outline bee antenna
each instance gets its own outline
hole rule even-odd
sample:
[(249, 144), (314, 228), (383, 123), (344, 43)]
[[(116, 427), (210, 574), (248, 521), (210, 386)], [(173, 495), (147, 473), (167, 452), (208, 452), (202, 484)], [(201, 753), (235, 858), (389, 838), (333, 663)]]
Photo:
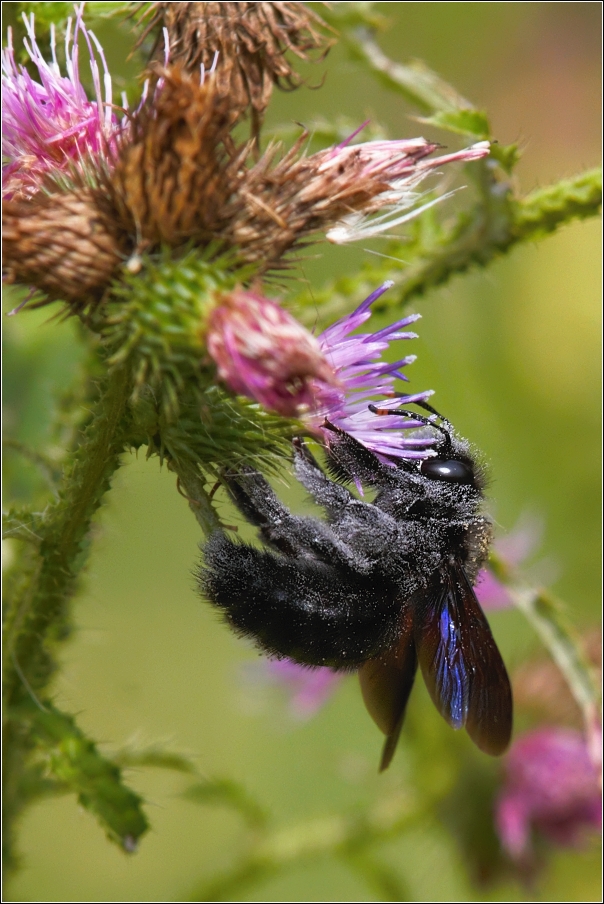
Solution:
[(436, 424), (433, 419), (425, 417), (407, 409), (402, 408), (398, 409), (379, 408), (372, 404), (369, 404), (369, 410), (378, 415), (382, 416), (393, 415), (413, 418), (425, 425), (432, 427), (440, 432), (445, 437), (444, 454), (452, 454), (452, 442), (450, 432), (452, 426), (448, 420), (442, 416), (429, 405), (426, 403), (417, 402), (417, 404), (429, 411), (443, 421), (443, 424)]
[(423, 400), (418, 400), (413, 403), (434, 415), (436, 415), (451, 431), (452, 425), (450, 421), (427, 402)]

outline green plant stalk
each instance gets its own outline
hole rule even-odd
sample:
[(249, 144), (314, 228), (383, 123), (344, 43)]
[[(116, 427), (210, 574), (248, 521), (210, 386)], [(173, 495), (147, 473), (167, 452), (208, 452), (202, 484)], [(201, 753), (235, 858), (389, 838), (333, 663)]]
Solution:
[[(512, 200), (486, 208), (484, 204), (470, 215), (467, 225), (462, 222), (467, 215), (460, 216), (457, 226), (449, 232), (443, 242), (428, 256), (421, 255), (402, 274), (399, 280), (398, 303), (402, 304), (475, 265), (483, 267), (521, 242), (533, 241), (555, 231), (574, 218), (585, 218), (598, 214), (602, 201), (602, 174), (599, 168), (536, 191), (519, 200)], [(492, 188), (500, 191), (505, 187), (499, 183)]]
[[(600, 212), (602, 200), (602, 169), (594, 169), (538, 190), (518, 200), (512, 199), (506, 191), (505, 183), (492, 182), (489, 190), (490, 202), (485, 197), (485, 187), (481, 186), (482, 198), (472, 210), (459, 214), (454, 223), (434, 243), (430, 242), (420, 248), (410, 264), (389, 260), (362, 268), (361, 281), (343, 277), (331, 283), (317, 295), (302, 294), (297, 302), (304, 307), (300, 318), (310, 324), (316, 322), (316, 309), (320, 305), (321, 319), (328, 323), (350, 311), (350, 296), (363, 297), (387, 279), (395, 279), (395, 288), (380, 297), (371, 308), (376, 311), (401, 307), (417, 297), (475, 266), (485, 267), (497, 257), (507, 253), (518, 244), (542, 238), (574, 219), (586, 219)], [(388, 247), (390, 257), (409, 256), (409, 249), (401, 244)]]
[(221, 876), (197, 886), (187, 901), (211, 901), (238, 900), (248, 887), (317, 857), (334, 856), (363, 876), (369, 885), (377, 889), (388, 900), (412, 900), (403, 881), (374, 859), (372, 849), (374, 845), (391, 840), (411, 828), (424, 817), (424, 809), (410, 809), (406, 801), (394, 808), (387, 818), (373, 811), (353, 816), (334, 815), (301, 823), (295, 826), (259, 834), (249, 853), (243, 856), (239, 863)]
[(591, 666), (584, 653), (581, 640), (563, 612), (562, 605), (545, 590), (528, 588), (524, 589), (517, 588), (511, 592), (514, 603), (533, 627), (563, 675), (574, 698), (582, 713), (589, 752), (596, 768), (600, 769), (602, 764), (601, 733), (601, 721), (598, 689)]
[(187, 498), (190, 508), (202, 530), (203, 534), (207, 538), (216, 530), (221, 530), (222, 526), (211, 503), (211, 499), (205, 489), (205, 479), (199, 467), (195, 462), (180, 457), (171, 459), (168, 467), (177, 474), (180, 492)]
[(22, 571), (7, 597), (4, 648), (4, 698), (5, 712), (4, 747), (5, 839), (10, 851), (13, 822), (22, 807), (20, 789), (35, 742), (27, 721), (15, 714), (34, 703), (33, 710), (44, 711), (48, 709), (44, 699), (54, 670), (53, 647), (69, 633), (68, 604), (76, 589), (78, 575), (86, 560), (92, 519), (110, 485), (111, 476), (118, 467), (124, 444), (122, 424), (130, 389), (127, 371), (119, 370), (110, 377), (81, 443), (66, 471), (58, 499), (37, 522), (35, 543), (24, 545), (21, 556)]
[(593, 669), (584, 651), (581, 639), (566, 615), (563, 604), (542, 588), (531, 588), (519, 582), (515, 574), (496, 553), (490, 552), (489, 567), (497, 579), (507, 588), (514, 606), (520, 611), (531, 625), (563, 675), (583, 717), (589, 751), (596, 768), (600, 769), (602, 756), (601, 743), (601, 698)]
[(352, 870), (358, 873), (361, 878), (372, 888), (381, 900), (397, 902), (413, 901), (414, 897), (404, 880), (392, 869), (383, 863), (372, 854), (364, 850), (354, 854), (343, 855), (340, 859)]
[(473, 105), (459, 94), (456, 90), (420, 61), (414, 61), (410, 64), (405, 64), (389, 59), (371, 36), (371, 29), (364, 27), (344, 28), (341, 35), (342, 40), (353, 60), (366, 66), (379, 83), (389, 90), (400, 94), (424, 113), (439, 111), (451, 112), (459, 110), (473, 110)]

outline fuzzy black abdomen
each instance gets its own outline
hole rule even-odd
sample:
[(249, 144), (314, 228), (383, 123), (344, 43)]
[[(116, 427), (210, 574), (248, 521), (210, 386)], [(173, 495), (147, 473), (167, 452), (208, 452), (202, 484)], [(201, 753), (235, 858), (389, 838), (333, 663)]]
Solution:
[(205, 549), (205, 565), (200, 574), (200, 585), (207, 598), (225, 613), (230, 623), (239, 633), (251, 637), (269, 653), (287, 657), (304, 664), (340, 668), (352, 668), (388, 649), (395, 642), (400, 609), (394, 588), (373, 576), (355, 573), (347, 569), (336, 569), (310, 558), (288, 559), (247, 545), (234, 543), (223, 534), (216, 533), (207, 543)]

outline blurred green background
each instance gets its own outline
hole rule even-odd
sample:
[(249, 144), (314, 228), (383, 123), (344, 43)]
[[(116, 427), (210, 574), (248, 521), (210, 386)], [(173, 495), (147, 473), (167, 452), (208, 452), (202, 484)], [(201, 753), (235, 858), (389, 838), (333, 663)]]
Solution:
[[(469, 762), (486, 760), (440, 722), (422, 687), (416, 687), (400, 751), (388, 773), (376, 775), (381, 736), (365, 712), (354, 677), (347, 678), (325, 708), (308, 723), (292, 723), (283, 697), (262, 682), (257, 653), (232, 635), (194, 591), (200, 532), (171, 474), (142, 453), (127, 458), (101, 511), (90, 564), (75, 609), (76, 631), (64, 651), (54, 690), (58, 706), (77, 715), (79, 725), (106, 750), (158, 742), (191, 755), (204, 776), (228, 776), (246, 785), (283, 825), (415, 792), (413, 783), (453, 782), (451, 761), (461, 754)], [(484, 271), (457, 278), (414, 305), (423, 315), (412, 350), (419, 358), (410, 370), (411, 387), (436, 389), (435, 404), (485, 453), (491, 473), (490, 507), (502, 533), (510, 529), (527, 510), (544, 517), (543, 551), (557, 577), (553, 586), (581, 630), (599, 620), (600, 501), (599, 426), (600, 398), (600, 227), (590, 221), (571, 225), (540, 244), (522, 247)], [(503, 145), (518, 141), (524, 153), (516, 175), (523, 192), (596, 164), (599, 159), (600, 3), (381, 3), (376, 6), (390, 21), (379, 42), (393, 59), (421, 58), (490, 116), (494, 133)], [(19, 831), (23, 866), (9, 887), (9, 900), (183, 900), (200, 880), (228, 867), (246, 843), (239, 817), (220, 809), (201, 808), (178, 797), (187, 783), (183, 777), (154, 770), (128, 772), (128, 781), (145, 797), (152, 829), (133, 858), (120, 853), (71, 797), (43, 802), (27, 811)], [(464, 855), (444, 816), (435, 816), (379, 852), (407, 881), (413, 900), (601, 900), (598, 849), (555, 853), (536, 886), (528, 891), (509, 879), (482, 889), (473, 884)], [(46, 443), (54, 398), (70, 386), (81, 354), (76, 324), (52, 319), (53, 308), (5, 319), (5, 425), (7, 435), (40, 448)], [(390, 137), (445, 137), (416, 123), (402, 101), (380, 88), (335, 46), (325, 64), (306, 71), (315, 86), (327, 72), (323, 87), (274, 97), (268, 125), (342, 115), (360, 124), (367, 117), (386, 126)], [(336, 861), (318, 861), (248, 890), (241, 900), (377, 900), (361, 880)], [(354, 271), (364, 251), (320, 246), (298, 274), (319, 289), (323, 280)], [(531, 633), (515, 612), (495, 614), (490, 621), (511, 669), (538, 647)], [(118, 84), (129, 44), (127, 33), (112, 24), (96, 29)], [(7, 452), (8, 483), (19, 498), (36, 489), (38, 479), (31, 465)], [(15, 294), (7, 291), (4, 311), (15, 305)], [(420, 754), (427, 764), (419, 779), (416, 763)]]

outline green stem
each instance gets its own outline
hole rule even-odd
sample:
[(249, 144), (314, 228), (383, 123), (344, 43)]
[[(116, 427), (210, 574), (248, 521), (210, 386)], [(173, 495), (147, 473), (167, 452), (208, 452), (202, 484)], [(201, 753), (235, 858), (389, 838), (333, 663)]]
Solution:
[(453, 111), (461, 109), (472, 110), (472, 104), (460, 95), (447, 83), (420, 61), (404, 64), (388, 59), (366, 28), (350, 30), (344, 29), (342, 39), (352, 58), (357, 62), (364, 63), (376, 78), (384, 87), (401, 95), (424, 113), (431, 113), (435, 111)]
[(541, 189), (536, 190), (517, 202), (517, 211), (514, 221), (514, 228), (510, 238), (510, 245), (521, 241), (534, 240), (555, 231), (559, 227), (574, 218), (584, 219), (595, 215), (600, 211), (602, 203), (602, 168), (595, 168)]
[(544, 589), (523, 586), (507, 563), (492, 551), (489, 558), (489, 566), (498, 581), (505, 585), (515, 606), (519, 609), (536, 632), (561, 672), (582, 714), (589, 751), (596, 767), (600, 768), (602, 756), (601, 739), (600, 694), (592, 667), (584, 651), (581, 639), (566, 615), (562, 604)]
[(396, 872), (376, 858), (373, 854), (366, 851), (362, 851), (355, 854), (347, 855), (342, 857), (343, 862), (358, 874), (377, 894), (381, 900), (398, 902), (413, 901), (413, 896), (406, 884)]
[(353, 817), (336, 815), (310, 821), (288, 828), (260, 834), (251, 851), (231, 870), (209, 882), (197, 887), (188, 900), (205, 901), (239, 900), (244, 890), (254, 883), (268, 879), (283, 871), (324, 856), (335, 856), (363, 875), (368, 883), (379, 889), (387, 900), (412, 900), (403, 881), (374, 859), (372, 849), (374, 845), (393, 839), (409, 829), (422, 817), (422, 811), (411, 809), (403, 802), (400, 807), (395, 806), (389, 814), (374, 812)]
[(515, 606), (523, 613), (538, 635), (563, 675), (583, 717), (586, 737), (590, 755), (596, 767), (600, 768), (602, 758), (599, 695), (592, 668), (584, 652), (581, 640), (562, 610), (561, 604), (544, 590), (511, 588), (511, 593)]
[[(119, 466), (119, 457), (124, 447), (121, 426), (129, 394), (128, 376), (124, 371), (117, 371), (108, 380), (94, 416), (90, 421), (80, 445), (67, 469), (57, 501), (50, 506), (36, 525), (37, 544), (24, 546), (21, 558), (24, 569), (8, 594), (4, 652), (5, 748), (5, 816), (10, 826), (22, 806), (19, 789), (34, 742), (26, 721), (15, 714), (34, 703), (34, 711), (47, 711), (44, 696), (55, 667), (51, 648), (69, 634), (68, 604), (76, 588), (78, 576), (86, 561), (91, 521), (110, 485), (111, 476)], [(10, 831), (6, 831), (4, 839), (10, 840)]]
[[(364, 267), (360, 284), (345, 277), (333, 282), (317, 296), (302, 296), (299, 303), (305, 307), (303, 319), (314, 322), (318, 304), (326, 323), (350, 311), (350, 297), (352, 292), (360, 298), (390, 277), (396, 282), (395, 290), (385, 294), (373, 304), (374, 310), (396, 308), (476, 265), (483, 267), (522, 242), (539, 239), (575, 218), (584, 219), (598, 214), (602, 200), (602, 175), (600, 169), (594, 169), (534, 192), (519, 200), (512, 199), (505, 184), (491, 181), (490, 186), (481, 185), (481, 200), (473, 210), (460, 214), (453, 226), (440, 237), (435, 245), (427, 246), (408, 264), (389, 261)], [(410, 251), (402, 245), (389, 247), (391, 257), (408, 256)]]
[(124, 412), (129, 390), (125, 372), (118, 372), (110, 378), (96, 416), (87, 429), (84, 441), (76, 453), (72, 467), (66, 476), (57, 502), (48, 509), (41, 526), (38, 560), (35, 564), (31, 582), (22, 596), (9, 603), (5, 649), (5, 700), (9, 706), (19, 702), (27, 692), (14, 665), (15, 659), (34, 690), (45, 688), (52, 669), (45, 646), (63, 626), (67, 602), (73, 594), (77, 577), (84, 563), (91, 520), (110, 484), (110, 478), (119, 465), (119, 456), (123, 449), (122, 438), (116, 435)]
[(195, 462), (179, 457), (171, 460), (169, 466), (177, 475), (181, 492), (186, 496), (191, 510), (195, 516), (206, 538), (216, 530), (221, 530), (222, 526), (213, 508), (209, 494), (205, 490), (206, 481), (199, 467)]

